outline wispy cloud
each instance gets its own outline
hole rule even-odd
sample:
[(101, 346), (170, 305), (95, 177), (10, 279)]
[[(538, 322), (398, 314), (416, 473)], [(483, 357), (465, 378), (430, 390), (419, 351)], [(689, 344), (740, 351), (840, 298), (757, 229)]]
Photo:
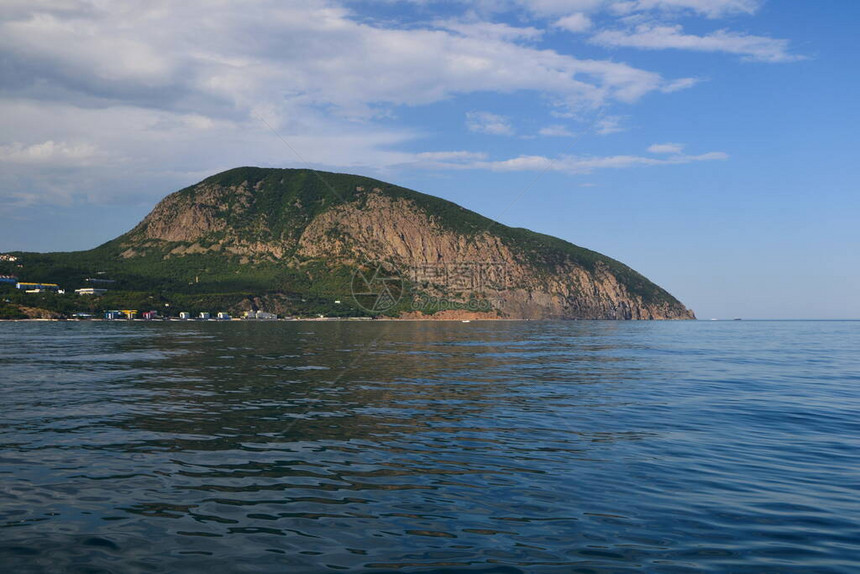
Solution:
[(556, 21), (555, 26), (571, 32), (578, 33), (587, 31), (592, 27), (593, 23), (591, 19), (584, 13), (574, 13)]
[(543, 170), (575, 174), (588, 174), (597, 170), (614, 169), (623, 169), (641, 167), (675, 165), (706, 161), (725, 160), (729, 158), (728, 154), (721, 152), (710, 152), (699, 155), (676, 155), (665, 158), (657, 158), (645, 156), (626, 155), (604, 156), (561, 156), (557, 158), (550, 158), (542, 156), (521, 156), (506, 160), (486, 162), (477, 162), (469, 167), (501, 171), (528, 171)]
[[(78, 188), (104, 187), (106, 193), (129, 193), (127, 187), (104, 183), (123, 178), (125, 169), (101, 160), (103, 151), (125, 159), (152, 182), (166, 174), (212, 171), (242, 163), (285, 165), (300, 163), (262, 124), (261, 118), (287, 140), (314, 166), (347, 168), (375, 173), (412, 160), (414, 155), (395, 148), (423, 136), (419, 124), (393, 121), (401, 107), (416, 108), (479, 94), (499, 98), (519, 93), (553, 109), (575, 113), (586, 121), (610, 107), (631, 105), (645, 96), (670, 91), (685, 80), (607, 58), (579, 57), (571, 51), (541, 45), (550, 22), (516, 25), (482, 19), (465, 9), (459, 18), (401, 21), (367, 17), (371, 10), (343, 0), (209, 2), (201, 0), (164, 4), (138, 0), (119, 2), (28, 2), (16, 0), (5, 4), (0, 30), (3, 88), (0, 98), (0, 157), (18, 173), (0, 173), (0, 196), (49, 189), (42, 175), (27, 171), (25, 164), (40, 161), (68, 169), (67, 180), (76, 181), (75, 164), (100, 162), (100, 182)], [(487, 134), (514, 134), (514, 119), (478, 112), (467, 119), (470, 129)], [(151, 193), (164, 191), (150, 182)]]
[(599, 135), (609, 135), (611, 134), (625, 131), (627, 129), (622, 125), (626, 118), (618, 116), (604, 116), (596, 120), (594, 124), (594, 131)]
[[(703, 35), (686, 34), (674, 21), (680, 16), (702, 16), (714, 20), (731, 16), (756, 14), (764, 0), (574, 0), (567, 2), (560, 0), (520, 0), (520, 4), (538, 16), (554, 19), (554, 27), (576, 33), (594, 31), (590, 42), (606, 47), (627, 47), (651, 50), (673, 49), (706, 52), (720, 52), (738, 55), (747, 60), (763, 62), (789, 62), (805, 59), (790, 52), (788, 40), (722, 29)], [(690, 79), (684, 79), (675, 84), (679, 88), (692, 86)], [(638, 26), (630, 27), (638, 21)]]
[(726, 160), (730, 156), (723, 152), (711, 152), (695, 155), (684, 154), (678, 144), (664, 144), (676, 146), (677, 151), (667, 152), (667, 157), (658, 157), (634, 155), (593, 156), (581, 155), (562, 155), (554, 158), (540, 155), (524, 155), (502, 160), (488, 160), (484, 157), (471, 157), (463, 155), (459, 152), (438, 152), (432, 159), (432, 163), (422, 165), (420, 161), (416, 162), (416, 166), (423, 167), (458, 169), (475, 169), (502, 172), (531, 171), (551, 171), (572, 174), (588, 174), (598, 170), (676, 165), (700, 162)]
[(90, 165), (96, 160), (107, 156), (94, 145), (82, 142), (76, 143), (48, 141), (28, 145), (18, 142), (7, 145), (0, 146), (0, 162), (24, 164), (41, 164), (57, 166), (62, 165), (68, 165), (85, 166)]
[(654, 154), (680, 154), (683, 152), (684, 146), (683, 144), (671, 143), (666, 143), (662, 144), (654, 144), (648, 147), (647, 151)]
[(473, 21), (443, 20), (436, 23), (442, 29), (453, 31), (465, 37), (497, 41), (534, 41), (542, 37), (543, 31), (537, 28), (529, 26), (525, 27), (516, 27), (501, 23), (481, 21)]
[(698, 13), (711, 18), (717, 18), (734, 14), (754, 14), (760, 7), (763, 0), (632, 0), (626, 1), (622, 0), (610, 3), (615, 10), (622, 12), (657, 10), (686, 10)]
[[(379, 17), (368, 4), (337, 0), (241, 0), (213, 3), (202, 0), (163, 4), (139, 0), (116, 2), (9, 0), (0, 19), (0, 54), (4, 84), (0, 99), (0, 198), (23, 193), (52, 197), (51, 189), (66, 184), (70, 194), (132, 194), (124, 182), (130, 167), (140, 174), (141, 193), (157, 194), (193, 176), (241, 164), (292, 166), (306, 162), (316, 167), (348, 169), (378, 175), (408, 164), (504, 166), (478, 151), (412, 153), (428, 133), (411, 110), (439, 103), (432, 113), (451, 103), (455, 121), (465, 113), (466, 128), (476, 133), (507, 136), (526, 131), (546, 137), (605, 135), (623, 131), (634, 115), (631, 107), (643, 98), (693, 88), (699, 80), (620, 61), (589, 46), (584, 56), (580, 42), (567, 42), (566, 31), (583, 34), (608, 47), (732, 51), (745, 58), (771, 62), (791, 57), (784, 41), (723, 31), (705, 36), (691, 36), (672, 23), (677, 14), (712, 18), (753, 13), (761, 3), (755, 0), (490, 0), (477, 7), (462, 2), (437, 11), (432, 0), (422, 0), (421, 9), (405, 8), (409, 18)], [(261, 119), (302, 154), (301, 162), (270, 132)], [(551, 160), (569, 166), (585, 166), (583, 157)], [(526, 119), (511, 103), (534, 105)], [(98, 166), (83, 183), (80, 166)], [(50, 165), (53, 170), (33, 170), (33, 165)], [(480, 111), (484, 106), (510, 115)], [(521, 142), (521, 138), (507, 138), (497, 143)], [(628, 22), (651, 23), (627, 29)]]
[(685, 34), (680, 25), (658, 25), (642, 24), (631, 31), (621, 30), (604, 30), (592, 36), (591, 41), (596, 44), (609, 47), (629, 47), (652, 50), (673, 49), (706, 52), (720, 52), (738, 55), (747, 60), (763, 62), (791, 62), (802, 58), (788, 53), (789, 41), (722, 30), (703, 36)]
[(512, 135), (514, 130), (510, 123), (510, 118), (488, 112), (473, 111), (466, 114), (466, 125), (468, 130), (475, 133), (481, 133), (493, 135)]
[(637, 13), (650, 12), (690, 12), (712, 18), (717, 18), (737, 14), (754, 14), (760, 7), (764, 0), (517, 0), (518, 4), (535, 14), (546, 16), (557, 16), (561, 14), (581, 13), (590, 14), (605, 12), (623, 16)]
[(476, 152), (459, 150), (457, 151), (447, 151), (423, 152), (416, 154), (416, 158), (423, 161), (446, 162), (461, 162), (483, 160), (487, 158), (487, 154), (483, 152)]
[(551, 137), (572, 137), (576, 135), (571, 131), (564, 125), (557, 124), (548, 126), (547, 126), (539, 130), (539, 135)]
[[(30, 97), (47, 97), (62, 92), (93, 101), (133, 103), (160, 108), (194, 108), (205, 115), (245, 113), (256, 104), (326, 106), (333, 112), (349, 116), (372, 114), (376, 106), (426, 104), (473, 92), (528, 90), (543, 92), (572, 104), (598, 106), (611, 101), (633, 101), (668, 84), (659, 74), (609, 60), (585, 59), (520, 44), (520, 39), (539, 37), (539, 30), (486, 22), (417, 26), (407, 29), (354, 19), (349, 11), (322, 0), (292, 3), (261, 0), (248, 9), (248, 2), (211, 5), (203, 0), (190, 0), (168, 10), (141, 0), (126, 3), (106, 3), (80, 8), (77, 13), (46, 8), (0, 22), (0, 45), (12, 73), (6, 87), (7, 93), (25, 93)], [(196, 23), (192, 34), (188, 30), (188, 21)]]
[(672, 82), (665, 86), (661, 91), (664, 93), (670, 93), (683, 90), (688, 89), (694, 86), (700, 82), (700, 79), (696, 78), (684, 78)]

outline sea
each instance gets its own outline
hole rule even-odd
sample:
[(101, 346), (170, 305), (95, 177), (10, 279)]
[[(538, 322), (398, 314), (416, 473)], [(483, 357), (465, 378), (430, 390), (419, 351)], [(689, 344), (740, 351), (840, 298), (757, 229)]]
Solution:
[(0, 330), (0, 573), (469, 573), (860, 573), (860, 322), (818, 321), (554, 322), (134, 322), (6, 322)]

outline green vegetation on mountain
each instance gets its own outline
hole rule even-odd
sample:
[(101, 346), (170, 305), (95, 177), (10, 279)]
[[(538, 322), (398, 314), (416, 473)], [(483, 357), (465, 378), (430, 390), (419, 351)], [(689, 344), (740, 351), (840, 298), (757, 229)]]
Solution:
[[(153, 309), (167, 313), (268, 308), (283, 314), (340, 316), (395, 315), (409, 311), (417, 294), (494, 302), (492, 316), (543, 318), (688, 318), (693, 316), (674, 297), (629, 267), (613, 259), (559, 239), (520, 228), (510, 228), (445, 200), (362, 176), (305, 170), (243, 167), (220, 173), (166, 197), (144, 220), (128, 233), (93, 249), (79, 252), (17, 253), (18, 262), (0, 261), (0, 274), (16, 274), (22, 281), (59, 283), (67, 294), (27, 294), (5, 287), (0, 317), (20, 316), (20, 307), (42, 308), (66, 315), (115, 308)], [(362, 261), (385, 261), (406, 273), (406, 269), (489, 261), (505, 269), (507, 285), (479, 285), (471, 289), (424, 281), (430, 291), (421, 293), (422, 285), (406, 283), (407, 296), (383, 311), (363, 308), (351, 295), (353, 275)], [(103, 287), (109, 291), (99, 296), (73, 294), (74, 288)], [(87, 282), (91, 278), (112, 283)]]

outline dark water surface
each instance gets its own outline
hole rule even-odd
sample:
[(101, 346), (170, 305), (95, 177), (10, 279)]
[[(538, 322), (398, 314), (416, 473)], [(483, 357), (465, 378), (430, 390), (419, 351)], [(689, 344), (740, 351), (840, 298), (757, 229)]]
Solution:
[(0, 572), (399, 572), (761, 572), (860, 573), (860, 322), (283, 323), (116, 323), (4, 323), (0, 334)]

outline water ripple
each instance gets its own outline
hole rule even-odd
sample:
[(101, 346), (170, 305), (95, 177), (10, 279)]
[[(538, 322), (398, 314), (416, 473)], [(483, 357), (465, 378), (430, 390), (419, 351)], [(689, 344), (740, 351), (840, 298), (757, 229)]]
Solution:
[(464, 572), (507, 574), (526, 572), (726, 572), (849, 573), (860, 569), (860, 421), (860, 322), (636, 323), (387, 323), (0, 324), (0, 529), (0, 562), (9, 572)]

